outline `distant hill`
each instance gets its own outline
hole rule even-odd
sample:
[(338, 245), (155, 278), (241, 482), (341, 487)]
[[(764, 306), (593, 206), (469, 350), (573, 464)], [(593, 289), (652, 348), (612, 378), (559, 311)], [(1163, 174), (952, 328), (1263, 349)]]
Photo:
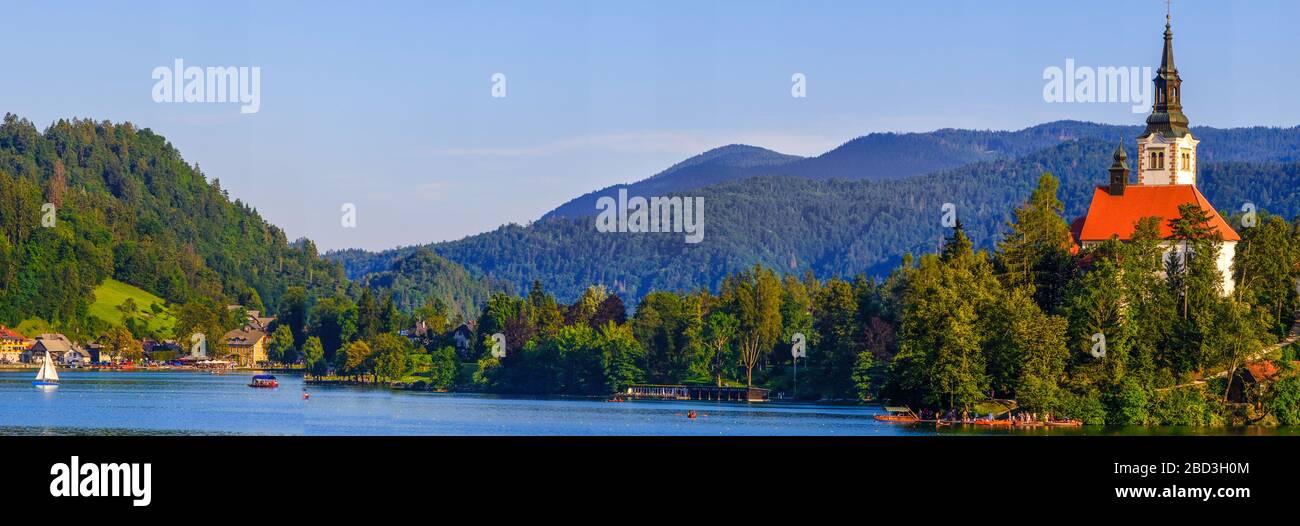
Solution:
[[(687, 160), (651, 177), (635, 183), (612, 186), (583, 195), (546, 214), (543, 218), (588, 216), (595, 213), (595, 201), (602, 196), (617, 196), (618, 189), (627, 188), (630, 195), (651, 196), (683, 192), (726, 181), (770, 175), (779, 175), (817, 179), (870, 180), (901, 179), (950, 169), (981, 161), (1019, 158), (1067, 141), (1090, 139), (1128, 144), (1143, 130), (1140, 126), (1123, 126), (1074, 121), (1057, 121), (1014, 131), (944, 129), (922, 133), (875, 133), (856, 138), (821, 155), (805, 158), (786, 156), (756, 147), (735, 145), (713, 150)], [(1222, 129), (1198, 127), (1193, 131), (1203, 142), (1200, 152), (1202, 161), (1230, 160), (1251, 162), (1300, 160), (1300, 134), (1297, 129), (1259, 128)]]
[(659, 173), (641, 181), (631, 184), (614, 185), (574, 198), (546, 214), (543, 218), (566, 217), (582, 217), (593, 213), (597, 199), (601, 196), (617, 196), (620, 189), (627, 189), (630, 195), (658, 195), (677, 192), (764, 173), (773, 173), (774, 168), (786, 165), (802, 158), (748, 145), (730, 145), (711, 150), (680, 162)]
[(463, 267), (435, 254), (426, 247), (398, 256), (387, 269), (369, 273), (361, 278), (362, 284), (378, 290), (391, 290), (394, 294), (394, 301), (399, 309), (410, 312), (424, 305), (430, 299), (440, 300), (465, 320), (477, 318), (480, 309), (486, 302), (491, 291), (487, 281), (475, 278)]
[[(536, 278), (563, 299), (573, 300), (588, 283), (609, 284), (633, 302), (651, 289), (684, 290), (705, 286), (716, 287), (722, 276), (758, 262), (792, 273), (814, 272), (820, 276), (882, 275), (896, 266), (903, 254), (935, 250), (945, 232), (939, 224), (941, 204), (952, 202), (974, 242), (988, 247), (1003, 234), (1012, 209), (1026, 198), (1041, 173), (1050, 171), (1062, 180), (1061, 195), (1069, 219), (1084, 214), (1093, 186), (1105, 183), (1114, 146), (1122, 140), (1129, 148), (1141, 128), (1062, 121), (1011, 132), (941, 130), (927, 134), (876, 134), (855, 140), (818, 157), (757, 163), (745, 170), (719, 170), (686, 178), (686, 172), (670, 170), (632, 186), (636, 195), (700, 195), (706, 199), (705, 241), (697, 245), (685, 245), (680, 234), (601, 234), (592, 225), (596, 193), (581, 197), (592, 204), (585, 214), (553, 213), (527, 226), (511, 225), (460, 240), (429, 245), (434, 252), (469, 269), (472, 273), (524, 290)], [(1230, 214), (1248, 200), (1260, 208), (1288, 216), (1300, 214), (1300, 163), (1300, 128), (1194, 129), (1201, 141), (1201, 187), (1214, 204)], [(418, 246), (376, 253), (349, 251), (341, 260), (351, 276), (389, 267)], [(902, 166), (926, 156), (919, 152), (939, 152), (929, 166), (958, 165), (926, 174), (892, 177), (882, 166)], [(690, 186), (705, 178), (714, 182), (703, 186)], [(648, 186), (660, 178), (672, 185)], [(874, 156), (886, 160), (875, 164), (864, 161)], [(708, 167), (709, 162), (696, 160), (691, 166)], [(853, 172), (855, 166), (872, 167)]]

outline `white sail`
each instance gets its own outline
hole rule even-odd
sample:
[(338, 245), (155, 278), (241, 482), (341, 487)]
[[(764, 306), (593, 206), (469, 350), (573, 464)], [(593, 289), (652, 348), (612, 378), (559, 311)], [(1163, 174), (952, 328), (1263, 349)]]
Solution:
[(39, 381), (48, 381), (55, 382), (59, 381), (59, 377), (48, 352), (46, 351), (43, 364), (36, 378)]

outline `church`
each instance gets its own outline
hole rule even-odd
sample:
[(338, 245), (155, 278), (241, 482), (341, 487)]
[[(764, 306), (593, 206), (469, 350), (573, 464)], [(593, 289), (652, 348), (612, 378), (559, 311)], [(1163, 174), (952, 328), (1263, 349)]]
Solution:
[(1231, 267), (1239, 235), (1217, 212), (1196, 186), (1198, 141), (1188, 128), (1189, 120), (1182, 112), (1181, 97), (1181, 80), (1174, 61), (1171, 25), (1167, 16), (1161, 63), (1154, 81), (1155, 89), (1152, 111), (1146, 121), (1147, 125), (1137, 142), (1137, 183), (1131, 184), (1127, 155), (1121, 145), (1115, 152), (1108, 185), (1096, 187), (1087, 215), (1071, 224), (1076, 244), (1085, 248), (1116, 238), (1125, 241), (1131, 240), (1138, 221), (1147, 217), (1159, 217), (1161, 233), (1170, 257), (1182, 257), (1182, 249), (1173, 240), (1169, 220), (1179, 217), (1179, 206), (1193, 202), (1208, 214), (1210, 227), (1221, 235), (1223, 241), (1217, 265), (1223, 276), (1224, 294), (1230, 294), (1235, 287)]

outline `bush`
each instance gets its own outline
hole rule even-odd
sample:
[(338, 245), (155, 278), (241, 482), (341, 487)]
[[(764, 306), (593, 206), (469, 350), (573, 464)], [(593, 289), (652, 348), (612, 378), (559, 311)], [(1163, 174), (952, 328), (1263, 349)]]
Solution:
[(1210, 402), (1203, 388), (1178, 388), (1162, 391), (1157, 391), (1152, 394), (1150, 410), (1151, 423), (1163, 425), (1202, 426), (1212, 425), (1219, 420), (1217, 410), (1217, 404)]
[(1057, 415), (1081, 420), (1087, 424), (1094, 425), (1106, 424), (1106, 411), (1099, 397), (1094, 393), (1084, 393), (1064, 392), (1059, 398)]
[(1300, 425), (1300, 377), (1291, 376), (1274, 384), (1270, 390), (1268, 403), (1266, 405), (1266, 411), (1274, 416), (1277, 420), (1279, 425)]
[(1117, 425), (1146, 425), (1150, 419), (1148, 398), (1146, 389), (1139, 384), (1135, 379), (1129, 378), (1121, 382), (1114, 392), (1107, 397), (1108, 414), (1107, 423)]

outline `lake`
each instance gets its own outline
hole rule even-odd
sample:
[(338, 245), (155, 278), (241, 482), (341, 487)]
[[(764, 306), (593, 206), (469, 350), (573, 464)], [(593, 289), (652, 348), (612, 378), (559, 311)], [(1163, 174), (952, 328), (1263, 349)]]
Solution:
[[(137, 372), (60, 371), (62, 385), (53, 389), (39, 389), (30, 384), (35, 372), (0, 372), (0, 435), (77, 434), (116, 435), (144, 434), (392, 435), (787, 435), (850, 436), (873, 435), (974, 434), (1297, 434), (1294, 429), (1083, 428), (1079, 429), (996, 430), (977, 428), (934, 428), (930, 426), (889, 424), (873, 420), (881, 411), (878, 406), (780, 402), (746, 403), (654, 401), (611, 403), (601, 400), (401, 391), (367, 387), (310, 386), (310, 399), (304, 400), (302, 376), (280, 373), (278, 389), (255, 389), (246, 387), (253, 373)], [(694, 420), (685, 416), (691, 409), (698, 413)]]

